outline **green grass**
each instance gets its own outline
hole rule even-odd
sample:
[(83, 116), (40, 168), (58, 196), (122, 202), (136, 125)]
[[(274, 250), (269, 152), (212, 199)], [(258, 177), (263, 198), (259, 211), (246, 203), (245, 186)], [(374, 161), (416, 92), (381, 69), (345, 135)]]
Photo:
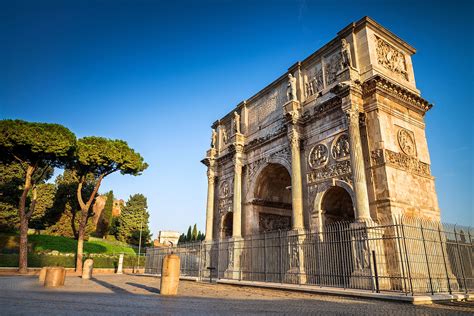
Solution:
[[(77, 240), (70, 238), (60, 236), (38, 235), (29, 235), (28, 240), (31, 245), (34, 252), (52, 251), (55, 250), (61, 253), (75, 253), (77, 248)], [(134, 255), (139, 251), (124, 243), (107, 241), (108, 240), (95, 239), (90, 241), (86, 241), (84, 244), (84, 253), (105, 254), (115, 254), (122, 253), (132, 255)], [(8, 250), (16, 250), (13, 248), (17, 248), (17, 242), (12, 247), (11, 236)], [(6, 235), (0, 235), (0, 245), (2, 245), (2, 239), (5, 240), (10, 237)]]

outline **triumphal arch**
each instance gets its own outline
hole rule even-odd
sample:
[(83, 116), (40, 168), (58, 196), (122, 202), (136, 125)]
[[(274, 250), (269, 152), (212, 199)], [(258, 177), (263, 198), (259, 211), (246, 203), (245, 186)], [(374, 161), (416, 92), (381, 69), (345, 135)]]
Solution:
[(377, 221), (381, 218), (400, 214), (439, 219), (439, 210), (426, 138), (424, 116), (432, 105), (422, 98), (416, 86), (411, 56), (416, 52), (414, 48), (370, 18), (366, 17), (338, 32), (336, 37), (304, 60), (296, 63), (272, 83), (250, 98), (240, 103), (226, 115), (212, 124), (212, 143), (203, 162), (208, 168), (208, 186), (206, 228), (206, 240), (238, 238), (276, 230), (317, 230), (327, 224), (339, 221)]

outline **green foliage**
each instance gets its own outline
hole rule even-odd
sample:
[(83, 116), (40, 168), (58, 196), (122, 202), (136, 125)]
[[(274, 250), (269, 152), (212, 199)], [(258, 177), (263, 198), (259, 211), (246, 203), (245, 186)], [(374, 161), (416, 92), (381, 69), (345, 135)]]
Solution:
[(127, 142), (120, 140), (112, 140), (100, 137), (85, 137), (78, 140), (77, 144), (75, 168), (79, 174), (85, 174), (92, 173), (96, 178), (102, 175), (104, 176), (113, 172), (119, 171), (123, 174), (138, 175), (148, 167), (141, 156), (128, 146)]
[(97, 235), (106, 237), (108, 235), (112, 220), (113, 219), (112, 214), (114, 200), (114, 196), (113, 191), (109, 191), (106, 195), (106, 201), (100, 217), (98, 222)]
[(192, 232), (192, 241), (196, 241), (198, 236), (197, 225), (198, 224), (194, 224), (194, 226)]
[(182, 233), (179, 238), (178, 243), (184, 243), (197, 241), (201, 241), (205, 239), (205, 235), (199, 230), (197, 228), (197, 224), (194, 224), (193, 228), (191, 230), (191, 224), (189, 227), (186, 234)]
[(114, 224), (115, 235), (117, 240), (129, 243), (130, 244), (139, 245), (140, 228), (142, 232), (142, 245), (147, 245), (150, 241), (151, 235), (148, 224), (149, 222), (149, 214), (147, 210), (147, 201), (145, 196), (141, 194), (136, 194), (131, 196), (122, 210), (120, 216)]
[[(80, 207), (76, 195), (78, 184), (78, 177), (74, 170), (66, 169), (61, 176), (59, 174), (55, 181), (56, 187), (57, 187), (53, 205), (48, 211), (45, 217), (45, 224), (47, 233), (53, 235), (58, 236), (73, 237), (77, 238), (79, 219), (78, 212), (80, 211)], [(92, 175), (88, 175), (82, 190), (85, 194), (91, 195), (93, 191), (94, 179)], [(94, 224), (91, 221), (86, 227), (86, 239), (95, 229)], [(88, 217), (93, 217), (93, 212), (89, 211)]]
[[(75, 253), (77, 246), (77, 240), (70, 238), (61, 236), (41, 235), (29, 235), (29, 242), (31, 245), (31, 250), (34, 252), (41, 252), (57, 250), (61, 253)], [(98, 240), (94, 239), (89, 241), (84, 241), (84, 250), (86, 253), (103, 254), (115, 254), (119, 253), (134, 254), (139, 251), (128, 244), (116, 241), (111, 241), (99, 239)], [(3, 248), (9, 248), (7, 252), (11, 252), (11, 248), (17, 250), (17, 245), (8, 245), (12, 243), (12, 236), (15, 243), (18, 243), (18, 236), (15, 236), (0, 234), (0, 246), (6, 246)]]
[[(18, 230), (19, 222), (18, 209), (18, 205), (24, 183), (25, 174), (23, 165), (17, 162), (11, 162), (9, 163), (0, 163), (0, 194), (0, 231), (13, 231)], [(31, 227), (35, 228), (42, 225), (38, 223), (41, 217), (46, 211), (47, 207), (51, 204), (51, 197), (52, 187), (43, 183), (51, 177), (53, 170), (50, 166), (42, 169), (34, 176), (33, 182), (39, 183), (37, 191), (37, 199), (35, 211), (33, 215), (35, 222)], [(27, 199), (31, 199), (31, 191)]]
[(58, 124), (28, 122), (20, 120), (0, 120), (0, 159), (3, 163), (16, 161), (32, 165), (58, 167), (69, 161), (73, 153), (76, 139), (74, 134), (70, 130), (63, 126)]
[(45, 183), (37, 185), (37, 199), (35, 209), (30, 220), (29, 228), (38, 229), (45, 229), (45, 224), (52, 220), (47, 218), (50, 213), (50, 210), (53, 206), (55, 200), (56, 190), (56, 186), (51, 183)]
[(187, 232), (186, 236), (186, 240), (184, 241), (188, 241), (187, 242), (192, 240), (192, 234), (191, 225), (190, 225)]
[[(74, 268), (75, 264), (75, 256), (51, 255), (30, 253), (28, 256), (29, 267), (33, 267), (37, 268), (47, 266), (61, 266), (67, 268)], [(118, 255), (113, 256), (94, 257), (94, 268), (117, 268), (119, 259)], [(18, 254), (0, 254), (0, 267), (18, 267)], [(137, 264), (137, 256), (133, 255), (124, 255), (123, 268), (134, 268)], [(142, 268), (145, 262), (145, 257), (140, 257), (139, 263)]]

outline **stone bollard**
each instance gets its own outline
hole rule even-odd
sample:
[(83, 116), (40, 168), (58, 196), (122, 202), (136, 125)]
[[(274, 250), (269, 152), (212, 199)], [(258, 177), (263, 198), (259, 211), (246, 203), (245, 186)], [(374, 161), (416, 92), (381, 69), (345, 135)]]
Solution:
[(171, 254), (164, 257), (162, 267), (161, 278), (160, 295), (176, 295), (178, 291), (180, 272), (180, 257), (175, 254)]
[(93, 270), (93, 259), (86, 259), (83, 266), (82, 279), (91, 279)]
[(48, 267), (46, 270), (44, 285), (46, 287), (56, 287), (63, 286), (65, 282), (65, 278), (66, 272), (64, 267)]
[(39, 273), (39, 282), (44, 284), (46, 273), (47, 269), (51, 267), (42, 267)]
[(120, 253), (118, 266), (116, 274), (123, 274), (123, 264), (124, 254), (121, 254)]

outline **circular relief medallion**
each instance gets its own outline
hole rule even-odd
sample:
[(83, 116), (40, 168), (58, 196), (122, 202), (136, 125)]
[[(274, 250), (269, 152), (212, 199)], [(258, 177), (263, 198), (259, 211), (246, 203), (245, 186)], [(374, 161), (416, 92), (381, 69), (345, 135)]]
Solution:
[(223, 181), (220, 186), (219, 189), (219, 196), (220, 198), (224, 198), (228, 196), (229, 196), (230, 191), (229, 189), (229, 185), (227, 181)]
[(349, 158), (350, 154), (350, 149), (348, 136), (347, 134), (343, 134), (337, 138), (333, 144), (331, 149), (332, 155), (335, 160), (339, 160), (347, 158)]
[(416, 154), (416, 150), (414, 138), (413, 136), (409, 131), (404, 129), (400, 129), (398, 132), (398, 140), (400, 147), (403, 152), (409, 156), (415, 156)]
[(314, 169), (324, 166), (327, 163), (328, 159), (328, 150), (326, 146), (322, 144), (318, 144), (311, 149), (308, 159), (310, 167)]

